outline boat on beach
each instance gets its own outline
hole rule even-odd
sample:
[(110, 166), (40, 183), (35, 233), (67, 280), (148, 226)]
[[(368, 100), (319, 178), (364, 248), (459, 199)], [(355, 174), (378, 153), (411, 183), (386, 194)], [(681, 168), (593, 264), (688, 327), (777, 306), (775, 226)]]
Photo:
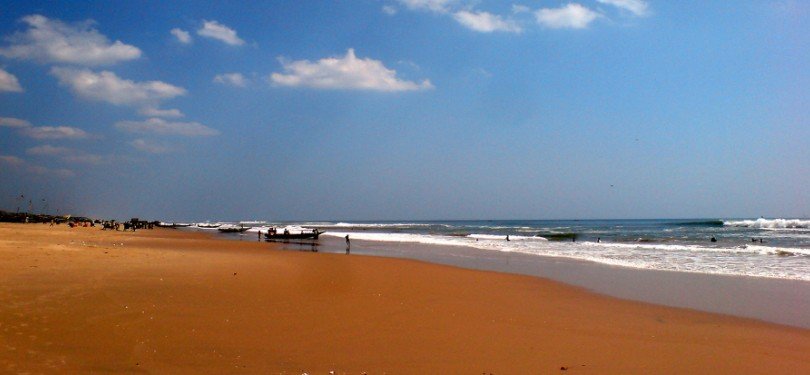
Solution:
[(263, 235), (267, 241), (289, 240), (293, 239), (297, 240), (304, 239), (318, 239), (319, 235), (324, 233), (324, 231), (320, 231), (317, 229), (310, 231), (301, 231), (298, 233), (292, 233), (287, 231), (280, 233), (273, 231), (269, 231)]
[(246, 231), (252, 227), (241, 226), (243, 225), (238, 226), (234, 225), (229, 225), (227, 226), (221, 226), (217, 228), (219, 232), (226, 233), (242, 233)]
[(175, 228), (188, 227), (192, 225), (188, 223), (169, 223), (161, 222), (157, 224), (158, 227), (171, 228)]

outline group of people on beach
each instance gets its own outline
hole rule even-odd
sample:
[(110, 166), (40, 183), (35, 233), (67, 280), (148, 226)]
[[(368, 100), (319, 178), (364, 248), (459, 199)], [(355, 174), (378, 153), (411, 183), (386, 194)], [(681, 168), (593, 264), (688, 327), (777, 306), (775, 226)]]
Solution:
[[(91, 221), (85, 221), (81, 222), (77, 221), (71, 221), (67, 223), (70, 228), (79, 227), (93, 227), (96, 225)], [(54, 222), (52, 219), (50, 226), (54, 226)]]

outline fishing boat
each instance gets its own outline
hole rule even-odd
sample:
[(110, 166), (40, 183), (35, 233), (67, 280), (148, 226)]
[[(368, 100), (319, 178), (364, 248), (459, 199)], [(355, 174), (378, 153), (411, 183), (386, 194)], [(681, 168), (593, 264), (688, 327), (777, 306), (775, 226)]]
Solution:
[(234, 225), (229, 225), (227, 226), (221, 226), (217, 228), (219, 232), (226, 233), (241, 233), (246, 231), (252, 227), (247, 227), (242, 225), (238, 226)]
[(286, 231), (282, 233), (271, 231), (264, 234), (266, 240), (268, 241), (289, 240), (294, 239), (298, 240), (303, 239), (318, 239), (319, 235), (325, 232), (315, 229), (311, 231), (301, 231), (298, 233), (293, 233)]
[(157, 224), (158, 227), (173, 228), (187, 227), (191, 226), (191, 224), (185, 223), (169, 223), (161, 222)]

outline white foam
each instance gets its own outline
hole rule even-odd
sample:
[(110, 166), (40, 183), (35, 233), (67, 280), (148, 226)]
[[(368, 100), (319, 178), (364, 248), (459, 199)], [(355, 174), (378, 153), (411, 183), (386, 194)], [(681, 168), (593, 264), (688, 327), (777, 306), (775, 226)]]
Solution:
[[(504, 241), (507, 237), (504, 235), (478, 234), (471, 234), (465, 237), (481, 240), (479, 239), (498, 241)], [(513, 235), (509, 235), (509, 241), (548, 241), (546, 238), (537, 236), (527, 236)]]
[(238, 223), (242, 225), (249, 226), (262, 226), (267, 224), (267, 222), (262, 220), (246, 220), (244, 221), (239, 221)]
[(506, 230), (527, 231), (535, 232), (539, 230), (537, 228), (522, 226), (524, 227), (508, 226), (480, 226), (480, 228), (485, 228), (491, 230), (498, 230), (502, 229)]
[(803, 229), (810, 228), (810, 220), (802, 219), (768, 219), (760, 218), (756, 220), (751, 220), (723, 221), (725, 226), (744, 227), (764, 229)]
[(334, 232), (330, 231), (324, 233), (323, 236), (345, 237), (347, 234), (352, 239), (380, 242), (416, 243), (430, 245), (457, 246), (467, 246), (474, 241), (465, 237), (456, 237), (433, 235), (429, 235), (402, 233), (357, 232)]
[(510, 241), (505, 241), (505, 235), (473, 234), (466, 236), (449, 236), (401, 233), (357, 232), (326, 232), (324, 236), (344, 237), (348, 234), (353, 239), (380, 242), (414, 243), (430, 245), (470, 247), (485, 250), (522, 253), (542, 256), (559, 257), (590, 261), (603, 264), (643, 269), (789, 279), (810, 281), (810, 249), (798, 248), (789, 248), (755, 245), (742, 245), (732, 247), (693, 245), (655, 244), (637, 244), (602, 242), (560, 242), (548, 241), (542, 237), (510, 236)]
[(445, 224), (416, 223), (360, 223), (339, 222), (339, 223), (332, 224), (326, 223), (317, 225), (321, 227), (344, 228), (398, 228), (421, 227), (440, 226), (445, 227), (449, 226)]
[(747, 248), (757, 252), (764, 255), (791, 255), (789, 254), (797, 255), (810, 256), (810, 249), (798, 248), (773, 247), (769, 246), (750, 245), (745, 245)]

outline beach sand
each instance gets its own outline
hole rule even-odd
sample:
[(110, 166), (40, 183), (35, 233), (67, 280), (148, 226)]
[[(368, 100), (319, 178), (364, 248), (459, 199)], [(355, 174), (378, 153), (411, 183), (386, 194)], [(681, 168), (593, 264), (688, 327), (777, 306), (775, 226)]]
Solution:
[(0, 373), (68, 373), (83, 372), (328, 374), (470, 373), (475, 374), (558, 373), (810, 373), (810, 330), (733, 317), (616, 299), (540, 278), (471, 270), (391, 258), (292, 251), (247, 236), (245, 241), (220, 240), (208, 234), (166, 229), (125, 232), (103, 231), (96, 228), (0, 223)]

